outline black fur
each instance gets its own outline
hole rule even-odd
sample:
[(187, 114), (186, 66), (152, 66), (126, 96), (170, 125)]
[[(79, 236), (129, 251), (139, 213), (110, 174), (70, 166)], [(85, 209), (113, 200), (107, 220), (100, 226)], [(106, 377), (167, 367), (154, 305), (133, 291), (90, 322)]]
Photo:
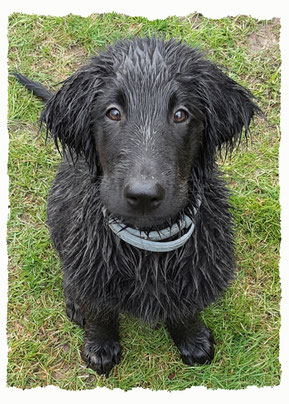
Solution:
[[(89, 63), (66, 80), (54, 96), (43, 98), (46, 103), (41, 116), (41, 121), (64, 152), (64, 158), (50, 192), (47, 211), (51, 236), (62, 263), (67, 311), (69, 318), (85, 328), (85, 341), (82, 355), (87, 365), (98, 372), (107, 374), (120, 358), (118, 323), (119, 313), (126, 312), (153, 324), (161, 320), (165, 323), (186, 364), (209, 363), (213, 357), (213, 339), (211, 333), (199, 319), (200, 312), (216, 299), (227, 286), (234, 274), (234, 247), (228, 193), (216, 164), (216, 153), (223, 146), (230, 151), (240, 140), (243, 133), (247, 133), (252, 116), (260, 112), (250, 92), (232, 80), (198, 51), (174, 40), (136, 39), (119, 42), (93, 58)], [(172, 224), (183, 211), (195, 221), (194, 233), (184, 246), (172, 252), (162, 253), (145, 252), (124, 242), (109, 229), (107, 218), (103, 213), (104, 206), (109, 216), (118, 217), (126, 224), (141, 229), (160, 229)], [(202, 203), (195, 216), (193, 212), (199, 198)], [(184, 120), (178, 121), (180, 115), (185, 116)], [(41, 97), (39, 87), (35, 94)], [(17, 77), (28, 87), (26, 82)]]

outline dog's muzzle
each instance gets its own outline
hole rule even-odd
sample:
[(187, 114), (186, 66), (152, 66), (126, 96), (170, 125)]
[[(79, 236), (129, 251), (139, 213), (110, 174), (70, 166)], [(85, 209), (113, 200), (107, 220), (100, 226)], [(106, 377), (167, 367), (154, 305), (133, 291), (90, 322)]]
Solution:
[[(179, 248), (187, 242), (191, 236), (195, 228), (195, 223), (187, 215), (183, 215), (179, 221), (171, 226), (158, 231), (150, 231), (149, 233), (129, 227), (122, 223), (119, 219), (113, 218), (108, 218), (108, 224), (111, 230), (120, 238), (127, 243), (140, 249), (153, 252), (168, 252)], [(177, 234), (183, 230), (187, 231), (177, 239), (170, 241), (163, 241), (175, 236)], [(201, 204), (201, 200), (197, 199), (197, 208), (194, 208), (194, 215), (195, 217)], [(103, 213), (106, 218), (106, 211), (103, 207)]]

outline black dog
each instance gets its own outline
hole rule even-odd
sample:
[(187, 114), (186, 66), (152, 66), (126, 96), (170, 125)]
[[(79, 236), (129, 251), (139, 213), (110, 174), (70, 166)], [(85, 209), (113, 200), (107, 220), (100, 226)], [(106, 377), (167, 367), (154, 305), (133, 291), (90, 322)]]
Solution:
[(82, 356), (87, 365), (99, 373), (107, 374), (120, 359), (118, 323), (120, 312), (129, 313), (151, 323), (164, 321), (186, 364), (209, 363), (213, 357), (213, 339), (211, 333), (200, 320), (200, 312), (218, 297), (233, 277), (234, 265), (230, 207), (227, 190), (216, 165), (216, 153), (224, 145), (229, 151), (239, 142), (243, 131), (247, 133), (252, 115), (261, 113), (250, 92), (232, 80), (198, 51), (174, 40), (136, 39), (119, 42), (93, 58), (89, 63), (67, 79), (54, 95), (43, 87), (20, 75), (15, 74), (23, 84), (46, 102), (41, 119), (59, 147), (59, 143), (65, 156), (50, 192), (47, 213), (52, 239), (61, 259), (64, 275), (64, 288), (69, 319), (85, 327), (85, 339)]

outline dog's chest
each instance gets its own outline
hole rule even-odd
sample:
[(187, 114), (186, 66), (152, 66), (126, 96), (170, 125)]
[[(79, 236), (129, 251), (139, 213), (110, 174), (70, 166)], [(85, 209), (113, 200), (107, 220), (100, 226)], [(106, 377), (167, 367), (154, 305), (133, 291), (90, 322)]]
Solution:
[(109, 280), (106, 284), (106, 296), (114, 301), (114, 305), (118, 306), (120, 311), (124, 311), (150, 322), (159, 319), (163, 319), (167, 317), (168, 313), (178, 310), (184, 311), (184, 306), (191, 306), (191, 301), (188, 300), (186, 296), (189, 286), (189, 276), (188, 271), (183, 268), (187, 260), (177, 263), (167, 255), (145, 253), (139, 256), (137, 261), (135, 254), (130, 260), (124, 260), (120, 258), (117, 270), (113, 272)]

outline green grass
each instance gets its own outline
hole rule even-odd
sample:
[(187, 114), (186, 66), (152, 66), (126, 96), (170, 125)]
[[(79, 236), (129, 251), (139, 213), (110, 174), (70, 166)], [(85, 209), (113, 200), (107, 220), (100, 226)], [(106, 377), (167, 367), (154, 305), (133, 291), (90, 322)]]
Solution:
[(10, 15), (9, 32), (9, 70), (16, 70), (51, 87), (62, 80), (85, 62), (88, 57), (116, 39), (138, 35), (160, 35), (165, 38), (175, 37), (185, 39), (190, 45), (200, 47), (212, 61), (228, 67), (230, 76), (248, 87), (259, 99), (259, 104), (267, 115), (268, 124), (258, 118), (252, 128), (252, 135), (247, 144), (234, 153), (231, 158), (219, 163), (233, 192), (232, 201), (235, 208), (237, 272), (236, 280), (218, 302), (207, 309), (203, 316), (205, 323), (213, 329), (216, 342), (216, 355), (211, 365), (190, 367), (183, 364), (164, 327), (153, 330), (136, 320), (123, 316), (121, 320), (122, 360), (106, 380), (85, 367), (79, 355), (84, 332), (66, 318), (59, 261), (50, 243), (48, 230), (45, 221), (45, 207), (48, 190), (60, 158), (51, 143), (45, 147), (43, 134), (37, 135), (37, 122), (42, 104), (10, 77), (9, 82), (9, 114), (8, 119), (10, 138), (9, 166), (11, 211), (8, 227), (9, 270), (8, 333), (9, 353), (7, 385), (20, 388), (53, 385), (66, 389), (91, 389), (97, 386), (116, 387), (126, 390), (136, 387), (155, 389), (178, 390), (201, 385), (209, 388), (240, 389), (250, 386), (271, 386), (280, 384), (279, 343), (279, 313), (280, 291), (278, 267), (280, 237), (278, 168), (280, 89), (280, 57), (278, 43), (279, 25), (277, 20), (261, 21), (245, 16), (212, 20), (196, 14), (181, 18), (173, 17), (162, 20), (149, 21), (141, 17), (131, 17), (111, 13), (84, 18), (77, 16), (56, 17), (16, 14)]

